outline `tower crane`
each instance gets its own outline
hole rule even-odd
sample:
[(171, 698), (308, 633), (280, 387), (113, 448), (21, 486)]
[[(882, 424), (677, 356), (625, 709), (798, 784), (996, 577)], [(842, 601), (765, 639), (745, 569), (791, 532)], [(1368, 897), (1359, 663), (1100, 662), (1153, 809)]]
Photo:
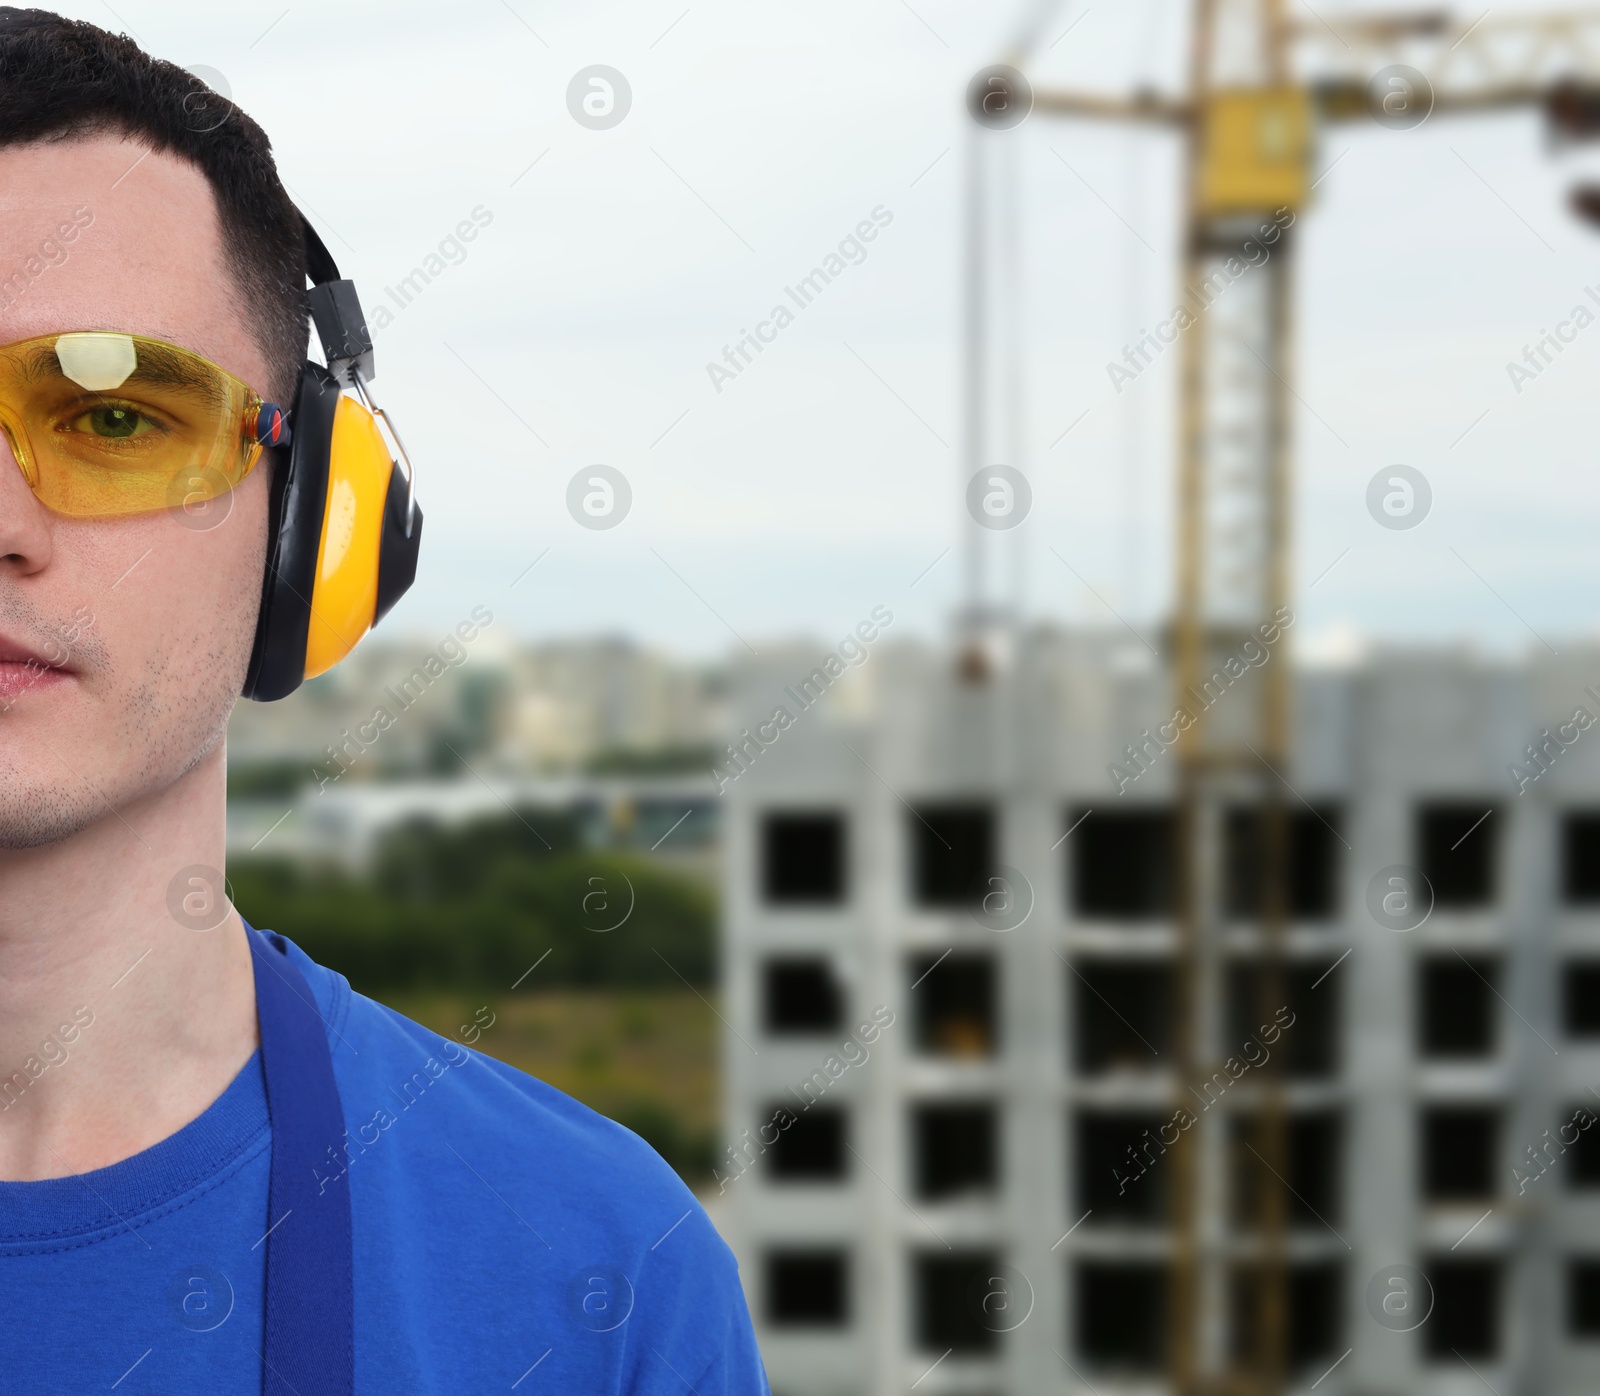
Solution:
[[(1175, 1043), (1178, 1106), (1193, 1109), (1195, 1096), (1225, 1058), (1224, 906), (1218, 871), (1223, 820), (1241, 806), (1253, 811), (1254, 1005), (1268, 1023), (1287, 996), (1286, 956), (1292, 852), (1287, 790), (1292, 768), (1289, 664), (1281, 657), (1251, 670), (1214, 709), (1199, 699), (1207, 680), (1248, 642), (1279, 622), (1290, 601), (1294, 217), (1309, 205), (1318, 131), (1341, 121), (1401, 126), (1456, 113), (1542, 107), (1556, 137), (1572, 141), (1600, 136), (1600, 11), (1454, 17), (1441, 9), (1331, 17), (1288, 13), (1282, 0), (1193, 0), (1185, 90), (1115, 93), (1030, 87), (1022, 76), (998, 80), (1002, 98), (1048, 116), (1131, 123), (1174, 131), (1184, 144), (1180, 281), (1185, 289), (1223, 282), (1230, 289), (1185, 320), (1180, 334), (1174, 608), (1166, 636), (1175, 707), (1192, 715), (1177, 735)], [(1181, 1396), (1266, 1396), (1286, 1389), (1291, 1359), (1288, 1267), (1289, 1131), (1280, 1053), (1254, 1076), (1257, 1105), (1246, 1145), (1259, 1161), (1247, 1230), (1232, 1233), (1220, 1206), (1231, 1147), (1220, 1112), (1202, 1113), (1169, 1150), (1171, 1240), (1166, 1357), (1172, 1389)], [(1226, 267), (1252, 237), (1271, 243), (1271, 256), (1236, 280)], [(976, 370), (969, 273), (969, 399), (982, 397), (984, 375)], [(1580, 215), (1600, 213), (1600, 195), (1585, 189), (1573, 201)], [(968, 211), (975, 246), (985, 236), (981, 211)], [(1029, 61), (1026, 43), (1009, 57), (1014, 71)], [(968, 434), (969, 457), (981, 450), (981, 433)], [(982, 420), (982, 402), (969, 400), (969, 420)]]

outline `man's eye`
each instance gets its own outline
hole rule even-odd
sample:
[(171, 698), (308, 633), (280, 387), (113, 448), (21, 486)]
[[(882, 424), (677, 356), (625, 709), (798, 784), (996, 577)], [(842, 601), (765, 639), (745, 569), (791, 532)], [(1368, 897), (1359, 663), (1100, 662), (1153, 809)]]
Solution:
[(71, 425), (73, 430), (80, 431), (105, 439), (126, 439), (142, 435), (153, 429), (154, 425), (149, 418), (134, 408), (114, 405), (106, 405), (92, 409), (75, 419)]

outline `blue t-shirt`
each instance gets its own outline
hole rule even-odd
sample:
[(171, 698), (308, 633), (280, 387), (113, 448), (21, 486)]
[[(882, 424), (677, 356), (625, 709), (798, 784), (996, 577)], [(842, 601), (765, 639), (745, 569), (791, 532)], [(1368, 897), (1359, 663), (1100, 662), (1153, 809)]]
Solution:
[[(344, 977), (316, 965), (291, 942), (288, 952), (313, 989), (326, 1022), (348, 1133), (345, 1154), (330, 1153), (321, 1186), (349, 1188), (352, 1215), (356, 1392), (427, 1394), (514, 1390), (521, 1396), (629, 1393), (633, 1396), (766, 1396), (767, 1386), (732, 1255), (683, 1183), (641, 1139), (543, 1083), (352, 992)], [(259, 1050), (216, 1102), (179, 1132), (136, 1156), (88, 1174), (31, 1182), (0, 1182), (0, 1300), (10, 1337), (0, 1344), (0, 1393), (241, 1393), (261, 1390), (270, 1129)]]

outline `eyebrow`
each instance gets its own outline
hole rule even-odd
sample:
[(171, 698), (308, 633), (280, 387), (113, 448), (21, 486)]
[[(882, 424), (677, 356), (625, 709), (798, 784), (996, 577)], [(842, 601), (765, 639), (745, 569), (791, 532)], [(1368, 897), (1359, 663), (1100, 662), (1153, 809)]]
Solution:
[[(215, 375), (196, 366), (187, 352), (149, 340), (138, 340), (137, 345), (137, 366), (121, 386), (132, 384), (161, 385), (188, 391), (213, 406), (225, 405), (226, 396), (219, 388)], [(31, 383), (63, 376), (53, 337), (48, 342), (36, 346), (23, 357), (20, 367), (22, 379)]]

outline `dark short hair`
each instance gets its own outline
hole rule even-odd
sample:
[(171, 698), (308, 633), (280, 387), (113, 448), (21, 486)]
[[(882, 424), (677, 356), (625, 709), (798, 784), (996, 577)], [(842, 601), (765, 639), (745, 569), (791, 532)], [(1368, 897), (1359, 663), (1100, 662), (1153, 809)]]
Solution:
[(148, 55), (131, 39), (45, 11), (0, 6), (0, 147), (109, 134), (125, 135), (188, 161), (204, 175), (215, 197), (226, 260), (238, 291), (251, 335), (267, 362), (271, 379), (263, 391), (289, 405), (308, 346), (305, 240), (301, 216), (278, 178), (269, 138), (249, 116), (183, 68)]

